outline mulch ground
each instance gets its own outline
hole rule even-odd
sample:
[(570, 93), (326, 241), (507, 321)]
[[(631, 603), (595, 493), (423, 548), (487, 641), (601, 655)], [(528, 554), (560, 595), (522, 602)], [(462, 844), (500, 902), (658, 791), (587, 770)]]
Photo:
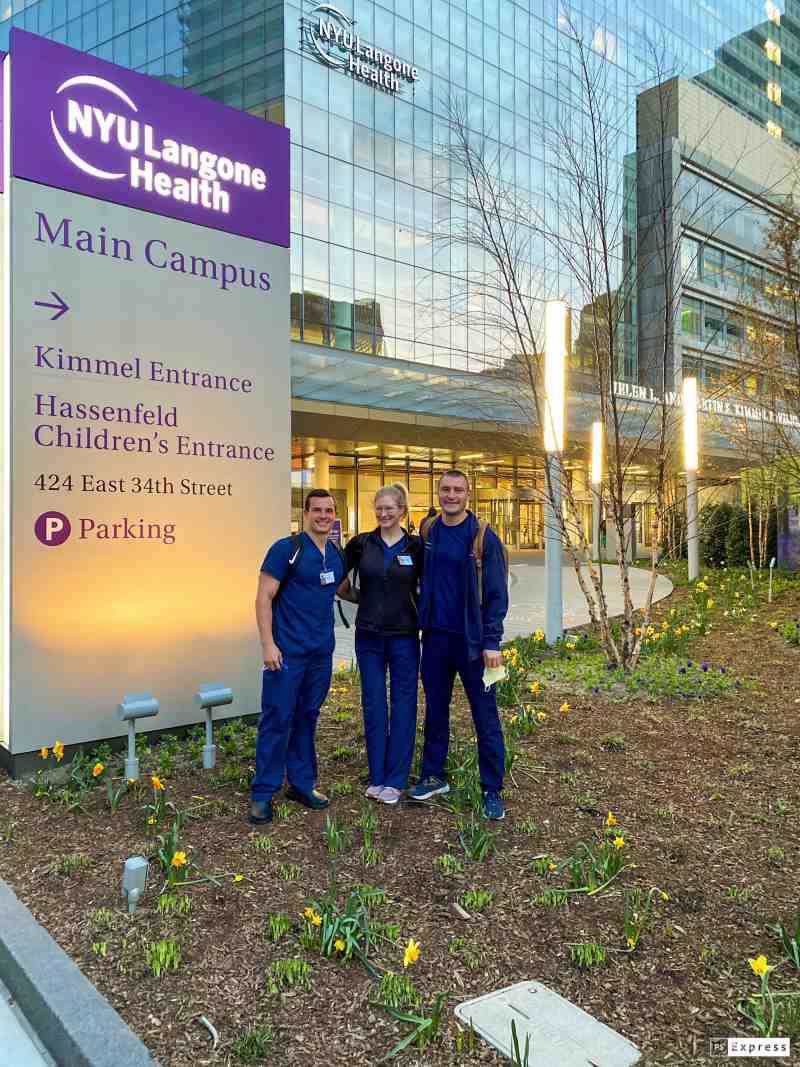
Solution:
[[(461, 859), (456, 815), (433, 806), (376, 807), (380, 863), (365, 869), (358, 856), (362, 832), (353, 829), (353, 845), (332, 863), (323, 838), (325, 815), (296, 808), (268, 829), (274, 846), (267, 853), (252, 846), (256, 835), (244, 820), (246, 797), (235, 784), (210, 785), (208, 773), (186, 767), (168, 777), (168, 797), (205, 815), (189, 822), (184, 838), (202, 871), (228, 872), (217, 883), (191, 886), (192, 910), (187, 916), (162, 917), (155, 908), (160, 881), (154, 868), (144, 901), (129, 922), (118, 894), (124, 857), (153, 849), (141, 811), (150, 791), (126, 797), (113, 815), (98, 792), (87, 813), (71, 813), (0, 778), (0, 874), (166, 1067), (235, 1064), (231, 1044), (253, 1022), (270, 1022), (275, 1034), (263, 1062), (275, 1067), (372, 1067), (408, 1031), (375, 1006), (376, 984), (357, 961), (345, 966), (303, 949), (292, 932), (275, 945), (264, 938), (265, 915), (280, 910), (298, 921), (309, 899), (321, 897), (334, 873), (341, 887), (366, 882), (386, 889), (390, 903), (378, 912), (422, 944), (421, 957), (409, 972), (428, 1005), (439, 990), (451, 994), (441, 1041), (420, 1052), (408, 1050), (400, 1061), (410, 1065), (495, 1064), (505, 1062), (485, 1044), (458, 1054), (453, 1006), (459, 1001), (525, 979), (538, 979), (620, 1032), (642, 1049), (645, 1064), (704, 1064), (708, 1036), (745, 1034), (736, 999), (758, 988), (746, 960), (762, 952), (777, 963), (778, 950), (765, 925), (779, 921), (793, 925), (798, 902), (800, 782), (800, 653), (767, 627), (767, 619), (794, 618), (800, 610), (800, 592), (790, 591), (775, 606), (755, 612), (757, 622), (731, 626), (724, 619), (691, 646), (691, 657), (724, 666), (749, 685), (709, 703), (571, 695), (567, 720), (557, 711), (565, 695), (549, 686), (536, 702), (548, 712), (547, 723), (532, 737), (520, 739), (520, 756), (506, 792), (508, 816), (498, 828), (497, 852), (484, 862), (465, 861), (463, 874), (445, 876), (433, 863), (448, 848)], [(667, 892), (634, 954), (624, 953), (621, 883), (606, 893), (553, 909), (532, 904), (532, 897), (565, 881), (533, 872), (531, 858), (546, 852), (562, 859), (598, 832), (609, 809), (617, 816), (634, 869), (623, 874), (623, 886), (659, 887)], [(364, 809), (358, 693), (338, 681), (320, 724), (321, 788), (350, 781), (355, 793), (334, 800), (330, 812), (352, 825)], [(313, 964), (309, 990), (268, 995), (264, 973), (272, 961), (294, 956)], [(156, 980), (143, 965), (143, 944), (169, 935), (181, 941), (181, 967)], [(592, 940), (613, 949), (606, 965), (582, 972), (570, 961), (568, 943)], [(465, 920), (452, 906), (468, 888), (487, 888), (496, 894), (490, 908)], [(379, 961), (402, 972), (402, 947), (383, 946)], [(79, 853), (89, 861), (69, 874), (57, 873), (59, 860)], [(800, 989), (800, 976), (782, 967), (773, 987)], [(454, 731), (467, 738), (471, 730), (461, 700), (454, 716)], [(114, 909), (112, 925), (99, 930), (92, 916), (96, 908)], [(205, 1015), (221, 1036), (216, 1051), (199, 1017)], [(621, 733), (624, 749), (608, 752), (601, 739)], [(336, 721), (332, 714), (350, 706), (353, 721)], [(108, 946), (104, 957), (91, 949), (100, 940)]]

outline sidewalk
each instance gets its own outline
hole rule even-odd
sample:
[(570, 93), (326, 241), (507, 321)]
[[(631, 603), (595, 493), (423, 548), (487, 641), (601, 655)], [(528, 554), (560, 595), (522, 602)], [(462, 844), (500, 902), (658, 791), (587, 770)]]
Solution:
[(36, 1037), (25, 1018), (19, 1010), (6, 986), (0, 980), (0, 1063), (7, 1064), (11, 1067), (56, 1067), (55, 1061), (49, 1055)]
[[(529, 635), (538, 628), (544, 628), (545, 571), (543, 564), (543, 553), (532, 552), (522, 562), (518, 562), (521, 553), (513, 555), (511, 567), (510, 608), (506, 619), (504, 636), (506, 640)], [(564, 628), (571, 628), (589, 623), (588, 608), (573, 568), (565, 567), (562, 571), (564, 618)], [(334, 664), (343, 660), (351, 661), (355, 659), (353, 621), (356, 609), (354, 605), (342, 604), (345, 614), (351, 624), (350, 630), (343, 627), (337, 610), (335, 614), (335, 643)], [(623, 600), (619, 578), (619, 567), (613, 564), (604, 564), (602, 570), (609, 610), (612, 616), (622, 614)], [(649, 572), (632, 566), (628, 571), (633, 605), (640, 608), (644, 603), (650, 578)], [(672, 592), (672, 582), (660, 575), (656, 581), (654, 600), (661, 600)]]

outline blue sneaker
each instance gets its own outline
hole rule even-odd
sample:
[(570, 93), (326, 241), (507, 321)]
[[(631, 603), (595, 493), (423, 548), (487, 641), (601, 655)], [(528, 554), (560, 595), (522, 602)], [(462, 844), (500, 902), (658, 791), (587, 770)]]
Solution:
[(449, 784), (442, 779), (432, 776), (423, 779), (408, 792), (408, 796), (410, 800), (419, 801), (425, 801), (437, 795), (443, 795), (449, 792)]
[(502, 820), (505, 816), (505, 805), (499, 793), (488, 791), (484, 794), (483, 807), (483, 813), (485, 818), (491, 820)]

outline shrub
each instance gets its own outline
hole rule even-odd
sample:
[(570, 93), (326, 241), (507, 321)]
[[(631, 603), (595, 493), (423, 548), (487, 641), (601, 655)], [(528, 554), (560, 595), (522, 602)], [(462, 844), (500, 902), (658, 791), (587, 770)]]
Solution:
[(734, 509), (730, 504), (725, 502), (703, 506), (699, 512), (700, 534), (700, 551), (702, 562), (706, 564), (719, 564), (726, 559), (726, 541), (731, 515)]
[(749, 529), (746, 511), (740, 507), (732, 507), (725, 542), (725, 559), (728, 567), (747, 566), (749, 559)]

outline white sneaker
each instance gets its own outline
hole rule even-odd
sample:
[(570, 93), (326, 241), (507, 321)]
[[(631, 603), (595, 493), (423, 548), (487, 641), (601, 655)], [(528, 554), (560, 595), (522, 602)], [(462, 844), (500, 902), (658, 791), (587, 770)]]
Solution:
[(386, 786), (388, 787), (384, 787), (377, 799), (384, 804), (395, 805), (399, 802), (402, 792), (396, 788)]
[(379, 799), (384, 789), (384, 785), (369, 785), (365, 791), (365, 797), (369, 799), (375, 800)]

